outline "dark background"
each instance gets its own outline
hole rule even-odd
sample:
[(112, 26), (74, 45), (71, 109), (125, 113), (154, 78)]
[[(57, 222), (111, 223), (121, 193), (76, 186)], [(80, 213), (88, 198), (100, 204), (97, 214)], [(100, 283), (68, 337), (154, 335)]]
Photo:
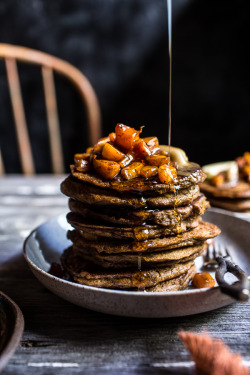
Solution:
[[(96, 91), (102, 111), (103, 135), (113, 130), (118, 121), (137, 128), (145, 124), (143, 136), (157, 135), (162, 143), (167, 143), (168, 123), (168, 53), (166, 0), (20, 0), (0, 0), (0, 42), (21, 45), (44, 51), (71, 62), (87, 76)], [(250, 120), (250, 85), (249, 68), (250, 4), (249, 0), (227, 1), (173, 0), (173, 77), (172, 144), (185, 149), (190, 159), (201, 164), (232, 159), (249, 150)], [(46, 119), (41, 78), (38, 68), (23, 65), (19, 67), (29, 130), (34, 144), (37, 172), (50, 172), (50, 162), (45, 125)], [(59, 77), (56, 80), (66, 168), (72, 161), (74, 152), (83, 152), (86, 146), (85, 121), (78, 97), (64, 80)], [(17, 156), (12, 115), (7, 91), (4, 63), (0, 61), (0, 141), (7, 173), (20, 172)]]

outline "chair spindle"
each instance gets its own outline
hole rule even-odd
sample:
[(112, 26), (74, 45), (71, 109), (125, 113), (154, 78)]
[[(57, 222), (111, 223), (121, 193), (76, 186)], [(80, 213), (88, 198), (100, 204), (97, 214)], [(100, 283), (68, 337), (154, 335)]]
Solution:
[(52, 68), (47, 67), (43, 66), (41, 68), (43, 80), (45, 99), (46, 108), (48, 125), (51, 156), (53, 172), (57, 174), (60, 174), (64, 173), (64, 167), (63, 158), (62, 145), (60, 133), (60, 127), (57, 106), (56, 94)]
[(15, 123), (15, 125), (17, 136), (17, 140), (19, 149), (21, 164), (22, 169), (24, 174), (29, 175), (34, 174), (35, 172), (34, 164), (31, 149), (27, 127), (24, 108), (21, 91), (20, 83), (18, 73), (17, 65), (15, 59), (11, 58), (6, 58), (5, 61), (8, 82), (10, 93), (11, 101)]

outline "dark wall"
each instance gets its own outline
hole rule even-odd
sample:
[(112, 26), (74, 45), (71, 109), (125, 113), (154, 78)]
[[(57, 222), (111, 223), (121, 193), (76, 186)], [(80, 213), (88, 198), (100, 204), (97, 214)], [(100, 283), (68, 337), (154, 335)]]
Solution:
[[(167, 143), (168, 121), (168, 65), (167, 10), (165, 0), (61, 0), (54, 1), (35, 0), (1, 0), (0, 5), (0, 42), (16, 44), (38, 49), (60, 57), (74, 64), (88, 77), (97, 93), (102, 111), (104, 135), (113, 130), (116, 123), (121, 122), (138, 128), (145, 124), (143, 135), (157, 135), (162, 143)], [(250, 59), (248, 55), (250, 28), (249, 17), (250, 3), (246, 0), (236, 2), (199, 0), (173, 0), (173, 77), (172, 144), (185, 149), (191, 160), (204, 164), (215, 161), (232, 159), (249, 149), (250, 121), (250, 80), (249, 73)], [(30, 133), (35, 144), (34, 148), (38, 172), (48, 172), (49, 166), (48, 140), (44, 128), (46, 120), (40, 73), (37, 68), (19, 66)], [(83, 151), (86, 146), (85, 121), (78, 97), (64, 80), (57, 77), (57, 92), (67, 165), (71, 163), (74, 153)], [(9, 98), (6, 92), (6, 82), (3, 62), (0, 66), (0, 134), (1, 148), (8, 161), (6, 172), (15, 172), (20, 170), (15, 154), (16, 147)]]

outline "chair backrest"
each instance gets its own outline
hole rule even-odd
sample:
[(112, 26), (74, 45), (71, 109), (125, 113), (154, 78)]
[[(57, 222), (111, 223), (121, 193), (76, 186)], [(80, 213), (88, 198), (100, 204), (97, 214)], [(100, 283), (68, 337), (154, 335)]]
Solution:
[[(75, 86), (79, 93), (85, 107), (88, 129), (89, 144), (94, 144), (101, 137), (101, 120), (100, 109), (96, 95), (92, 86), (86, 77), (79, 70), (69, 63), (46, 53), (24, 47), (5, 44), (0, 44), (0, 59), (5, 59), (6, 70), (12, 108), (15, 122), (15, 126), (22, 170), (24, 174), (35, 174), (35, 169), (27, 127), (21, 89), (17, 66), (17, 62), (33, 64), (40, 66), (42, 75), (45, 99), (51, 155), (53, 173), (59, 174), (64, 172), (64, 166), (58, 114), (53, 72), (58, 73), (65, 77)], [(4, 166), (0, 148), (0, 174), (4, 174)]]

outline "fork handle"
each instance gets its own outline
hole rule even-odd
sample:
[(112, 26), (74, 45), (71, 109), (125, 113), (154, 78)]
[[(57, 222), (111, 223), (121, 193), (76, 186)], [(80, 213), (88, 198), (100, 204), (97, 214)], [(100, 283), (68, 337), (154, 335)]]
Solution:
[[(220, 256), (215, 258), (218, 264), (218, 267), (215, 274), (215, 277), (220, 288), (222, 292), (230, 296), (239, 301), (244, 302), (248, 300), (249, 296), (249, 282), (248, 277), (244, 271), (237, 265), (235, 265), (231, 262)], [(237, 277), (239, 281), (235, 284), (231, 285), (226, 282), (224, 278), (227, 272), (231, 273)]]

